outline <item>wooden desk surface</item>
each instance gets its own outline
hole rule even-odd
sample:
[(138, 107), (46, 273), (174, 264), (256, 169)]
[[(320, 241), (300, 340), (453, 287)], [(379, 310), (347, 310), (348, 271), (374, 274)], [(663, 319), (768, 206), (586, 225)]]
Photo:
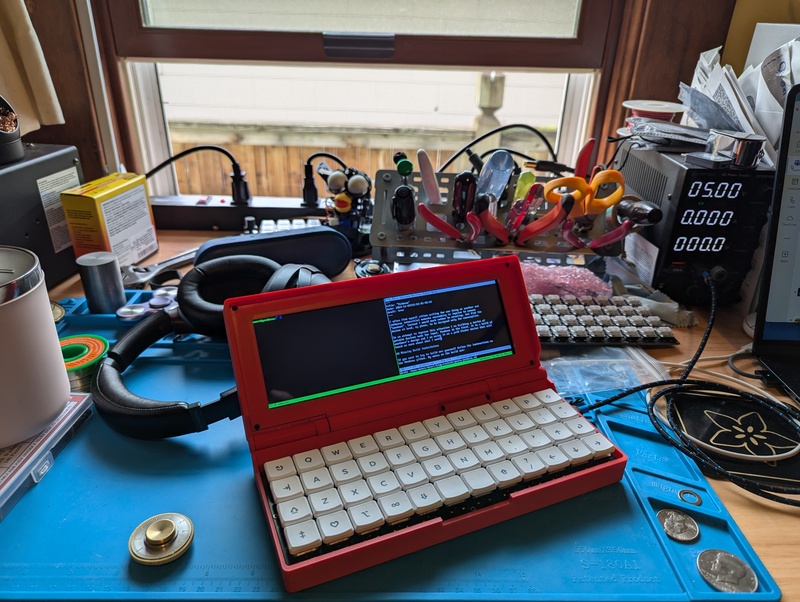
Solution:
[[(727, 482), (714, 481), (713, 487), (781, 589), (784, 602), (800, 602), (800, 573), (796, 572), (795, 562), (800, 544), (800, 509), (768, 501), (745, 491)], [(750, 341), (741, 326), (742, 316), (731, 310), (724, 310), (717, 316), (715, 326), (703, 355), (707, 357), (731, 354)], [(227, 234), (218, 233), (179, 231), (160, 231), (159, 236), (160, 249), (157, 254), (147, 259), (144, 263), (152, 263), (163, 260), (201, 244), (212, 237)], [(687, 329), (676, 329), (676, 334), (682, 345), (672, 348), (654, 349), (649, 353), (656, 359), (663, 362), (678, 362), (687, 359), (694, 353), (703, 335), (703, 328), (707, 322), (707, 314), (701, 310), (698, 315), (700, 325)], [(51, 289), (49, 293), (51, 299), (55, 301), (68, 297), (83, 297), (79, 276), (75, 275)], [(702, 366), (713, 367), (728, 375), (735, 376), (724, 361), (719, 363)], [(746, 361), (739, 366), (746, 370), (755, 369), (755, 364), (748, 366)], [(352, 277), (352, 274), (344, 273), (341, 277)]]

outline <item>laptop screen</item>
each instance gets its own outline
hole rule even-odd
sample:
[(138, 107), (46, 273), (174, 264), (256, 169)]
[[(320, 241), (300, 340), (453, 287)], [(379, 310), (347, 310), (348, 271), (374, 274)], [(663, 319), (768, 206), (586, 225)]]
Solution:
[(776, 175), (769, 238), (766, 246), (764, 280), (761, 285), (759, 312), (753, 351), (762, 351), (764, 344), (800, 342), (800, 243), (800, 108), (799, 87), (794, 87), (788, 95)]
[(513, 345), (497, 281), (489, 280), (478, 282), (258, 318), (252, 322), (270, 409), (325, 396), (512, 355)]

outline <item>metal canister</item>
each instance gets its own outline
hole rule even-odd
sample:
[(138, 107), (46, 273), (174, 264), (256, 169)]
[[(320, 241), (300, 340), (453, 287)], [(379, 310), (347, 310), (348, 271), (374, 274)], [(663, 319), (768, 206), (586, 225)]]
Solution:
[(764, 152), (766, 137), (760, 135), (724, 130), (711, 129), (705, 150), (716, 157), (723, 157), (730, 160), (732, 165), (743, 168), (751, 168), (756, 167)]
[(0, 395), (0, 449), (21, 442), (39, 433), (59, 416), (69, 400), (70, 385), (39, 259), (35, 254), (25, 249), (0, 245), (0, 381), (2, 388)]

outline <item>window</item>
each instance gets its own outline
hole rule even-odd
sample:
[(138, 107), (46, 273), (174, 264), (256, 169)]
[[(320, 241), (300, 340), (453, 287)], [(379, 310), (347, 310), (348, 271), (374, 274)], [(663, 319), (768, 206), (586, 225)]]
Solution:
[[(282, 1), (242, 0), (234, 4), (220, 0), (105, 0), (114, 32), (115, 54), (124, 59), (136, 101), (128, 123), (137, 122), (136, 138), (141, 139), (142, 169), (150, 168), (166, 156), (197, 144), (216, 143), (231, 149), (248, 171), (254, 194), (268, 196), (298, 196), (304, 158), (319, 149), (334, 153), (368, 174), (390, 166), (394, 151), (424, 148), (433, 153), (435, 165), (482, 132), (500, 124), (521, 123), (538, 128), (550, 138), (562, 161), (570, 163), (587, 134), (590, 112), (612, 15), (612, 0), (517, 0), (499, 5), (490, 0), (388, 3), (369, 0), (287, 3)], [(229, 188), (225, 161), (192, 157), (176, 167), (180, 192), (218, 194)], [(538, 157), (547, 156), (543, 146), (531, 135), (510, 130), (501, 142)], [(156, 193), (167, 194), (163, 181)]]

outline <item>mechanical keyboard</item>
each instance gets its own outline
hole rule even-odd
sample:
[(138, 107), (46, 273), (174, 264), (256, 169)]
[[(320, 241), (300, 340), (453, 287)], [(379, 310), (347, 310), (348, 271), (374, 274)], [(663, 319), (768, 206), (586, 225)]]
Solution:
[(265, 462), (262, 472), (275, 526), (283, 549), (279, 550), (288, 565), (324, 558), (338, 551), (392, 534), (412, 538), (415, 550), (437, 542), (437, 535), (426, 534), (425, 525), (434, 528), (457, 518), (456, 534), (462, 534), (589, 491), (620, 478), (624, 457), (609, 440), (551, 388), (441, 415)]
[(679, 345), (678, 341), (669, 325), (659, 317), (652, 314), (639, 297), (632, 295), (610, 296), (571, 296), (532, 294), (529, 298), (539, 340), (543, 346), (572, 345), (628, 345), (649, 347)]

